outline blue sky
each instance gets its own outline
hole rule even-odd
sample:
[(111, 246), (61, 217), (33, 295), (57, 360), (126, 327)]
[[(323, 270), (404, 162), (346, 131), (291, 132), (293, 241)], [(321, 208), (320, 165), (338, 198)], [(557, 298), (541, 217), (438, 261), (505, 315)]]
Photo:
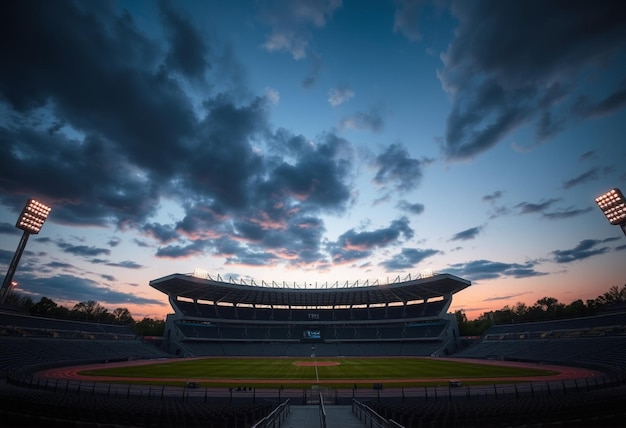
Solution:
[(612, 188), (626, 188), (626, 50), (626, 25), (622, 1), (447, 1), (266, 0), (222, 2), (112, 1), (68, 2), (23, 1), (3, 2), (0, 80), (0, 268), (6, 270), (21, 236), (14, 224), (26, 200), (33, 197), (53, 208), (40, 234), (31, 237), (15, 277), (22, 293), (67, 304), (96, 299), (107, 308), (127, 307), (135, 317), (162, 316), (170, 310), (166, 297), (149, 287), (148, 281), (173, 273), (188, 273), (197, 268), (237, 280), (315, 284), (394, 280), (430, 270), (455, 274), (472, 281), (472, 286), (456, 295), (451, 310), (464, 309), (470, 319), (490, 310), (551, 296), (563, 303), (590, 299), (626, 282), (626, 239), (618, 227), (610, 226), (593, 199)]

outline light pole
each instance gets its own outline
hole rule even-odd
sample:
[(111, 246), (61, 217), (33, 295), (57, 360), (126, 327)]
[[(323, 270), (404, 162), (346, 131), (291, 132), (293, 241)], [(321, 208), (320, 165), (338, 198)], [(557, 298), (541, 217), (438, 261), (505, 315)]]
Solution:
[(612, 225), (619, 225), (626, 236), (626, 200), (623, 194), (618, 188), (615, 188), (594, 199), (608, 220)]
[(0, 290), (0, 304), (4, 303), (8, 294), (12, 287), (13, 277), (29, 237), (32, 234), (38, 234), (49, 214), (51, 208), (31, 198), (25, 206), (20, 215), (16, 223), (15, 227), (24, 231), (22, 237), (19, 243), (1, 287)]

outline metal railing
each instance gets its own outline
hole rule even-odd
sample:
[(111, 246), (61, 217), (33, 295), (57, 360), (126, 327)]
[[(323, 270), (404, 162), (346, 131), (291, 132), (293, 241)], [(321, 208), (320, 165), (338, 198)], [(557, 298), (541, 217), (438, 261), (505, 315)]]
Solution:
[(320, 428), (326, 428), (327, 426), (325, 405), (324, 404), (324, 398), (322, 392), (323, 391), (319, 391), (319, 412), (320, 424)]
[(289, 398), (282, 403), (268, 415), (253, 425), (252, 428), (279, 428), (290, 413), (290, 409)]
[(373, 428), (379, 428), (402, 427), (402, 426), (393, 421), (389, 421), (380, 415), (368, 406), (361, 402), (353, 398), (352, 405), (352, 413), (362, 422), (368, 427)]

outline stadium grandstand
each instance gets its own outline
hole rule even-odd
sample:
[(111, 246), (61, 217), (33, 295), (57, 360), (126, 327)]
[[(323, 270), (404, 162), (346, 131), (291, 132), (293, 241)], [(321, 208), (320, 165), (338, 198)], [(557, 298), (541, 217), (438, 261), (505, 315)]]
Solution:
[[(47, 318), (0, 310), (0, 427), (64, 426), (86, 428), (121, 427), (225, 427), (240, 428), (276, 426), (391, 426), (395, 427), (482, 426), (539, 427), (590, 426), (621, 427), (626, 417), (626, 311), (617, 311), (579, 318), (492, 326), (469, 346), (463, 346), (455, 317), (448, 313), (454, 295), (471, 285), (469, 281), (448, 274), (422, 275), (400, 279), (385, 284), (369, 283), (308, 285), (225, 281), (197, 270), (192, 274), (175, 274), (151, 281), (151, 286), (167, 295), (174, 312), (167, 317), (164, 339), (154, 342), (140, 336), (129, 326)], [(398, 387), (392, 384), (362, 383), (330, 388), (309, 385), (237, 388), (229, 385), (206, 385), (207, 379), (185, 377), (178, 383), (150, 380), (149, 384), (121, 379), (74, 377), (84, 369), (126, 365), (135, 370), (140, 366), (196, 362), (183, 357), (245, 357), (232, 359), (278, 361), (274, 356), (294, 357), (294, 362), (314, 354), (328, 360), (348, 360), (352, 357), (382, 357), (375, 360), (399, 360), (396, 356), (436, 357), (415, 360), (467, 363), (470, 359), (482, 365), (517, 364), (539, 369), (561, 367), (573, 377), (534, 377), (474, 383), (470, 376), (458, 382), (447, 377), (430, 384)]]
[(152, 287), (167, 294), (174, 313), (167, 316), (164, 339), (167, 352), (181, 356), (374, 356), (425, 356), (448, 355), (456, 351), (460, 343), (459, 331), (455, 316), (447, 313), (454, 294), (470, 286), (470, 281), (448, 274), (423, 274), (386, 284), (370, 283), (338, 283), (313, 286), (309, 285), (223, 281), (220, 277), (213, 279), (204, 271), (197, 270), (192, 274), (174, 274), (149, 282)]

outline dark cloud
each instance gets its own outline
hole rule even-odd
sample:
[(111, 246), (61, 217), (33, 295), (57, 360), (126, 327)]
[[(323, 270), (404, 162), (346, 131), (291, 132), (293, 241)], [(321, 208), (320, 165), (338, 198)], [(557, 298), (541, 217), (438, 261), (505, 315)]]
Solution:
[(415, 189), (420, 182), (423, 175), (423, 167), (431, 162), (431, 160), (425, 159), (420, 160), (411, 157), (407, 149), (399, 143), (395, 143), (388, 146), (383, 153), (380, 154), (375, 158), (374, 165), (377, 169), (374, 181), (376, 184), (385, 186), (392, 185), (398, 190), (403, 191), (409, 191)]
[(626, 105), (626, 79), (623, 79), (619, 89), (598, 101), (590, 100), (590, 97), (585, 95), (580, 96), (574, 104), (572, 111), (583, 118), (592, 118), (599, 117), (611, 114), (625, 107)]
[(164, 225), (156, 223), (148, 223), (143, 225), (142, 230), (143, 233), (161, 243), (164, 244), (171, 242), (175, 240), (180, 236), (179, 234), (172, 225)]
[(319, 55), (313, 54), (311, 57), (311, 70), (310, 75), (303, 79), (302, 83), (302, 87), (306, 88), (310, 88), (314, 86), (318, 79), (323, 69), (323, 62)]
[(76, 267), (73, 265), (68, 263), (53, 261), (52, 262), (46, 263), (45, 266), (51, 268), (61, 269), (66, 270), (74, 269)]
[(482, 300), (484, 301), (495, 301), (508, 300), (522, 296), (529, 294), (532, 294), (529, 292), (521, 292), (523, 293), (518, 293), (507, 295), (489, 297)]
[(18, 235), (22, 233), (20, 230), (15, 227), (15, 224), (5, 222), (1, 222), (0, 225), (0, 234), (14, 235)]
[(523, 202), (515, 206), (519, 211), (520, 214), (526, 214), (543, 213), (555, 203), (559, 201), (559, 199), (550, 199), (539, 203), (535, 203)]
[(174, 10), (171, 4), (165, 1), (160, 1), (161, 18), (169, 48), (165, 58), (165, 63), (170, 69), (179, 71), (184, 75), (193, 79), (202, 80), (204, 73), (210, 66), (208, 59), (209, 53), (209, 48), (203, 36), (193, 25), (190, 21), (190, 19)]
[(63, 250), (63, 252), (74, 255), (84, 257), (92, 257), (102, 255), (109, 255), (111, 250), (104, 248), (100, 248), (92, 246), (78, 245), (74, 245), (66, 243), (61, 242), (56, 245)]
[(483, 196), (482, 199), (485, 202), (494, 202), (503, 197), (503, 192), (499, 190), (497, 191), (496, 191), (491, 194)]
[(477, 260), (466, 263), (460, 263), (451, 265), (445, 272), (453, 274), (472, 280), (479, 280), (494, 279), (504, 277), (522, 278), (546, 275), (545, 273), (539, 272), (534, 269), (536, 263), (532, 262), (527, 262), (523, 264), (515, 263), (510, 263), (496, 262), (482, 259), (484, 260)]
[(0, 249), (0, 262), (8, 267), (13, 257), (15, 251), (11, 251), (5, 250)]
[(415, 215), (418, 215), (423, 213), (425, 209), (424, 205), (420, 203), (408, 203), (410, 202), (404, 200), (400, 200), (397, 204), (397, 208), (403, 211), (408, 212)]
[(556, 250), (551, 253), (554, 254), (554, 261), (558, 263), (569, 263), (585, 259), (608, 252), (611, 249), (607, 246), (602, 246), (602, 245), (615, 239), (605, 240), (598, 240), (588, 239), (582, 241), (574, 248), (566, 250)]
[(584, 209), (575, 209), (571, 208), (567, 209), (560, 209), (553, 212), (549, 212), (543, 213), (543, 217), (553, 220), (558, 220), (570, 218), (579, 216), (587, 213), (593, 210), (592, 206)]
[(596, 155), (596, 151), (592, 150), (586, 152), (580, 156), (580, 160), (583, 161), (592, 160), (590, 159), (595, 159), (597, 154)]
[(328, 245), (332, 257), (332, 261), (339, 264), (367, 257), (372, 254), (372, 251), (376, 248), (381, 248), (398, 243), (402, 237), (407, 240), (413, 238), (414, 232), (410, 227), (408, 219), (403, 217), (392, 222), (389, 227), (379, 229), (372, 231), (358, 231), (351, 229), (340, 236), (337, 241)]
[(568, 189), (577, 185), (585, 183), (594, 180), (598, 178), (598, 171), (596, 167), (582, 173), (576, 177), (565, 181), (563, 184), (563, 189)]
[(393, 271), (409, 269), (413, 268), (427, 258), (440, 253), (440, 251), (432, 249), (403, 248), (400, 253), (397, 254), (391, 258), (380, 263), (381, 266), (384, 266), (387, 271)]
[(112, 247), (116, 247), (117, 246), (121, 243), (121, 239), (116, 237), (112, 237), (108, 242), (108, 245)]
[(127, 269), (141, 269), (145, 267), (133, 261), (127, 260), (126, 261), (118, 262), (109, 262), (108, 261), (107, 266), (114, 267), (119, 267)]
[(174, 258), (172, 259), (190, 257), (194, 255), (202, 254), (205, 250), (208, 245), (206, 241), (198, 239), (189, 243), (181, 245), (177, 245), (173, 244), (165, 247), (160, 247), (155, 254), (155, 256), (165, 258)]
[[(623, 19), (624, 5), (618, 1), (608, 1), (592, 4), (584, 0), (543, 2), (539, 1), (501, 2), (497, 0), (467, 2), (459, 1), (453, 3), (452, 10), (459, 23), (454, 39), (442, 56), (444, 67), (438, 74), (444, 88), (453, 98), (453, 108), (448, 118), (443, 152), (450, 159), (462, 159), (474, 157), (494, 146), (519, 127), (534, 124), (536, 137), (539, 142), (565, 129), (574, 119), (565, 117), (574, 104), (577, 117), (584, 118), (616, 111), (626, 105), (622, 76), (607, 73), (616, 56), (626, 42)], [(579, 95), (580, 86), (576, 84), (585, 71), (590, 69), (605, 77), (607, 96), (597, 101), (591, 101), (588, 94)]]
[(552, 220), (558, 220), (570, 218), (585, 214), (591, 211), (591, 206), (583, 209), (570, 208), (553, 208), (554, 204), (560, 201), (560, 199), (551, 199), (537, 203), (533, 203), (525, 202), (518, 204), (513, 208), (517, 209), (519, 214), (539, 214), (543, 217)]
[(484, 227), (485, 226), (478, 226), (476, 227), (470, 228), (460, 232), (456, 233), (450, 240), (453, 241), (463, 240), (462, 241), (468, 240), (475, 239), (478, 234), (483, 231)]
[(112, 305), (121, 305), (130, 304), (167, 306), (168, 302), (149, 298), (145, 298), (134, 294), (116, 291), (101, 285), (95, 281), (80, 277), (68, 275), (58, 275), (46, 278), (42, 278), (29, 275), (21, 275), (19, 286), (20, 291), (30, 296), (54, 298), (52, 300), (77, 301), (75, 302), (94, 300), (100, 302), (103, 306)]
[[(0, 121), (0, 160), (2, 204), (19, 210), (26, 196), (40, 197), (54, 208), (52, 221), (68, 225), (113, 226), (138, 230), (161, 246), (155, 251), (158, 257), (186, 257), (207, 252), (222, 239), (239, 240), (241, 247), (228, 260), (247, 262), (280, 258), (297, 266), (327, 262), (321, 247), (324, 224), (319, 215), (344, 212), (352, 200), (353, 149), (351, 143), (330, 132), (311, 140), (282, 129), (272, 133), (268, 122), (267, 99), (248, 94), (240, 67), (228, 47), (202, 33), (198, 25), (168, 2), (159, 3), (161, 29), (167, 44), (146, 37), (127, 12), (115, 9), (115, 4), (66, 2), (36, 4), (27, 1), (5, 4), (0, 19), (5, 39), (16, 42), (3, 44), (0, 51), (8, 66), (0, 68), (0, 102), (7, 113)], [(307, 3), (290, 10), (297, 28), (324, 24), (338, 5), (318, 6)], [(140, 268), (131, 262), (114, 263), (101, 257), (111, 254), (108, 249), (60, 243), (62, 251), (91, 259), (92, 263), (105, 263), (127, 268)], [(153, 221), (164, 200), (182, 207), (185, 214), (169, 223)], [(365, 120), (374, 129), (383, 122), (373, 114)], [(189, 88), (205, 88), (192, 94)]]

